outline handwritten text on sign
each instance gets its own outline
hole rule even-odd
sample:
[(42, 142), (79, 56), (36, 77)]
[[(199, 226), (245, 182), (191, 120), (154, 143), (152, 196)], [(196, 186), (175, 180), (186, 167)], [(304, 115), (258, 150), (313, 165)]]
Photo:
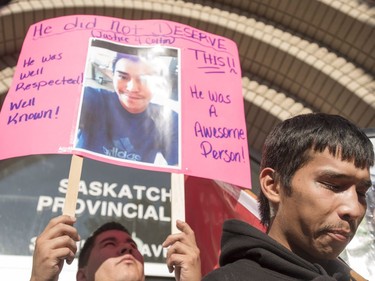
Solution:
[(66, 32), (70, 32), (79, 30), (90, 31), (91, 37), (106, 39), (122, 43), (131, 44), (152, 44), (173, 45), (179, 40), (186, 40), (194, 42), (216, 49), (226, 51), (234, 47), (226, 44), (233, 45), (229, 40), (221, 37), (204, 32), (188, 26), (167, 21), (156, 21), (152, 20), (146, 21), (129, 21), (107, 18), (105, 20), (101, 17), (75, 17), (69, 17), (69, 20), (58, 23), (49, 21), (41, 22), (30, 29), (33, 39), (36, 39), (59, 34)]
[(3, 133), (0, 142), (0, 159), (32, 154), (71, 153), (81, 153), (74, 150), (74, 142), (81, 97), (83, 91), (85, 71), (89, 42), (91, 38), (103, 39), (120, 44), (143, 47), (158, 46), (172, 47), (180, 50), (179, 70), (180, 136), (179, 144), (180, 166), (145, 165), (135, 162), (120, 162), (115, 159), (104, 159), (97, 155), (83, 154), (85, 156), (116, 164), (151, 170), (183, 173), (200, 177), (216, 179), (250, 188), (250, 172), (243, 105), (240, 65), (237, 48), (234, 42), (226, 38), (212, 34), (175, 22), (159, 20), (140, 20), (136, 21), (97, 16), (66, 16), (36, 23), (30, 27), (25, 39), (12, 84), (0, 114), (0, 129)]

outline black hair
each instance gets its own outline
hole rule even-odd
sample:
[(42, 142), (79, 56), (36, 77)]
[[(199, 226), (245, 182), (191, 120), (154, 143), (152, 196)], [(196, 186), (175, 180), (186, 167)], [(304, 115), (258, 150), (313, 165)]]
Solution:
[[(285, 191), (285, 194), (290, 195), (291, 191), (290, 183), (295, 172), (310, 161), (310, 152), (323, 152), (327, 147), (330, 154), (334, 156), (339, 153), (343, 161), (353, 161), (356, 168), (370, 168), (374, 163), (374, 150), (371, 142), (364, 132), (348, 120), (338, 115), (333, 115), (322, 113), (310, 113), (293, 117), (280, 123), (270, 132), (265, 141), (262, 152), (262, 158), (260, 166), (261, 170), (267, 167), (274, 169), (275, 173), (275, 179)], [(270, 208), (268, 200), (262, 192), (260, 192), (259, 201), (259, 208), (262, 224), (268, 228), (270, 221)]]
[(130, 235), (129, 231), (121, 224), (117, 222), (111, 221), (113, 222), (108, 222), (104, 224), (94, 231), (89, 237), (84, 244), (80, 252), (78, 260), (78, 268), (82, 268), (87, 265), (89, 257), (94, 246), (96, 237), (100, 234), (107, 231), (112, 230), (119, 230), (124, 232)]

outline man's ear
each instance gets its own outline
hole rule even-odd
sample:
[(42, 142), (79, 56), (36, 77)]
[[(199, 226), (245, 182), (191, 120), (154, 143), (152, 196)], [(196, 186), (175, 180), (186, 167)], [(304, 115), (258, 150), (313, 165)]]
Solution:
[(85, 268), (82, 268), (78, 269), (78, 270), (76, 274), (76, 280), (79, 281), (86, 281), (88, 280), (86, 275)]
[(259, 177), (260, 183), (260, 187), (264, 195), (266, 196), (270, 203), (277, 204), (280, 202), (280, 187), (279, 182), (275, 177), (275, 173), (274, 169), (268, 167), (263, 169), (260, 173)]

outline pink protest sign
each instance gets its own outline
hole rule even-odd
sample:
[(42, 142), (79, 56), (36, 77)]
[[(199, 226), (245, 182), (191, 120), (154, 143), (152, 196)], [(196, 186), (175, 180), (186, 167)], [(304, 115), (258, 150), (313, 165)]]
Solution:
[(46, 20), (32, 25), (26, 35), (13, 80), (0, 114), (0, 159), (36, 154), (75, 154), (114, 164), (144, 169), (191, 175), (199, 177), (215, 179), (245, 187), (250, 187), (250, 170), (243, 105), (240, 64), (236, 44), (231, 40), (175, 22), (160, 20), (126, 20), (100, 16), (74, 15)]

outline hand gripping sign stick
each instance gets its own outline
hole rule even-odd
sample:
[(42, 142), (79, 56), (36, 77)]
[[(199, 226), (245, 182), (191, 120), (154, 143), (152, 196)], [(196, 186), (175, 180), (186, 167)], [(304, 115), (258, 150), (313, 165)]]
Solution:
[(81, 174), (83, 161), (83, 157), (73, 154), (72, 157), (69, 174), (67, 193), (66, 193), (64, 205), (63, 212), (64, 215), (68, 215), (72, 217), (75, 217), (76, 204), (77, 202), (79, 185)]

